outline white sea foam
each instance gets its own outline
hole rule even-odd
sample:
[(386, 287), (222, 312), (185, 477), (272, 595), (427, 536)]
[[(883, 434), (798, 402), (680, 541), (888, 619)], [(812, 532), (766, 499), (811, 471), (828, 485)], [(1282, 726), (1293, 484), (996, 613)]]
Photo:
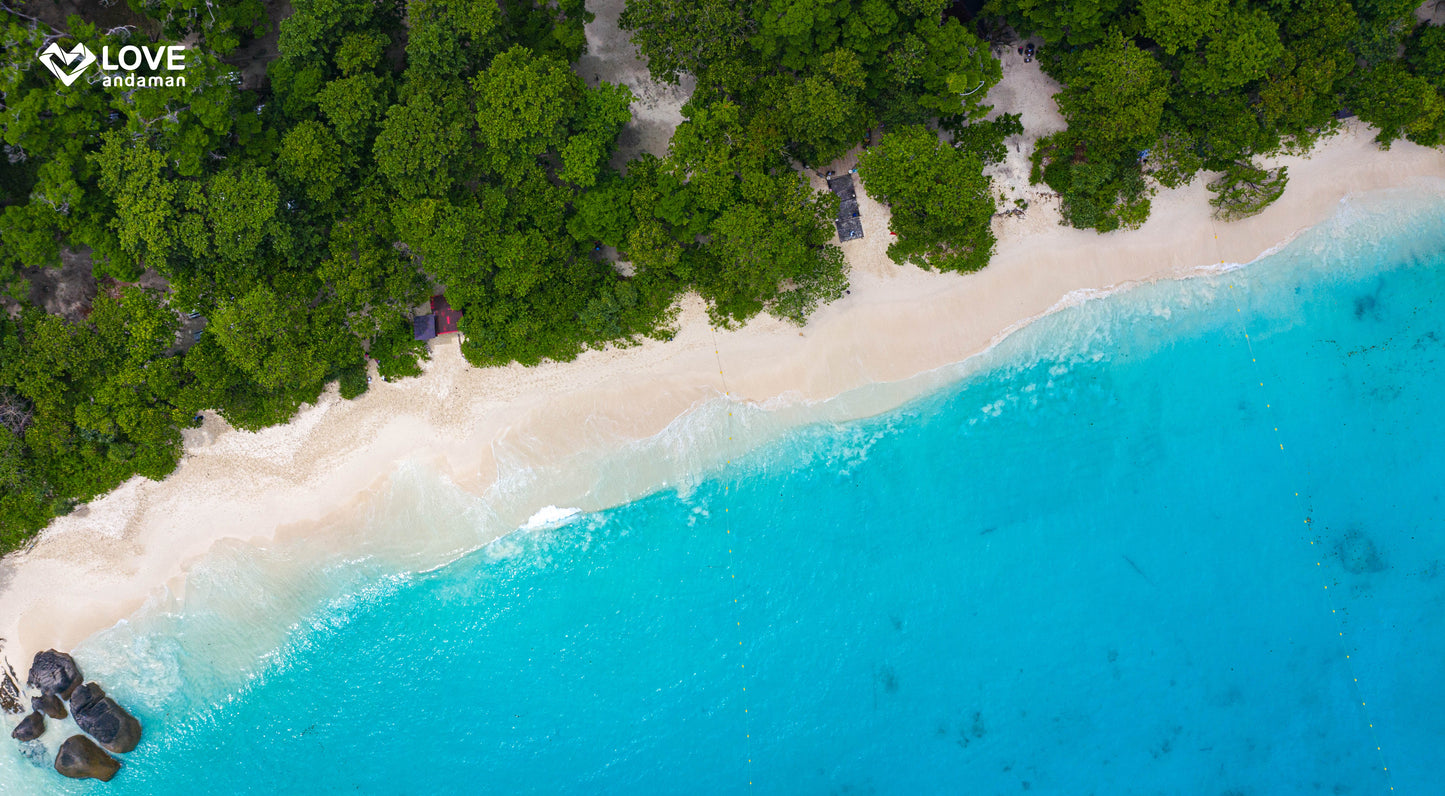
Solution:
[(535, 512), (522, 527), (525, 530), (537, 530), (557, 527), (569, 523), (579, 517), (583, 513), (581, 509), (573, 507), (561, 508), (549, 504)]

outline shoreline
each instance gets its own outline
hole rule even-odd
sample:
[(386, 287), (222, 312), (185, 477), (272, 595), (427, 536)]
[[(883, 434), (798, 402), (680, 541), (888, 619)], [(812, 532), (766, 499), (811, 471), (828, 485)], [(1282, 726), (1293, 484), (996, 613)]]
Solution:
[[(614, 483), (602, 460), (631, 446), (641, 450), (678, 425), (722, 400), (766, 409), (778, 431), (812, 420), (860, 417), (888, 410), (943, 383), (943, 370), (983, 354), (1019, 328), (1070, 304), (1140, 284), (1207, 273), (1223, 263), (1250, 263), (1327, 219), (1351, 196), (1410, 186), (1445, 195), (1445, 154), (1402, 141), (1387, 152), (1376, 149), (1369, 129), (1354, 121), (1307, 156), (1281, 156), (1267, 163), (1291, 167), (1286, 193), (1261, 214), (1234, 223), (1213, 221), (1204, 179), (1156, 194), (1150, 219), (1140, 230), (1101, 234), (1059, 226), (1057, 204), (1019, 173), (1032, 140), (1011, 138), (1011, 159), (993, 172), (999, 191), (1032, 198), (1025, 217), (995, 217), (999, 246), (988, 268), (971, 275), (941, 275), (888, 261), (887, 209), (859, 190), (865, 238), (840, 244), (852, 269), (850, 294), (818, 311), (804, 328), (763, 316), (736, 330), (713, 330), (697, 297), (684, 300), (674, 340), (587, 352), (573, 362), (477, 370), (465, 364), (453, 339), (437, 342), (423, 376), (391, 384), (376, 379), (367, 393), (352, 402), (339, 400), (334, 387), (285, 425), (255, 433), (236, 431), (209, 412), (202, 427), (184, 431), (185, 454), (175, 473), (160, 483), (137, 478), (48, 526), (30, 549), (0, 560), (0, 655), (23, 670), (33, 652), (50, 647), (66, 650), (133, 614), (158, 594), (182, 595), (186, 573), (222, 540), (264, 545), (305, 537), (346, 550), (357, 540), (337, 535), (338, 521), (381, 491), (406, 461), (430, 464), (464, 491), (484, 497), (496, 513), (469, 537), (389, 540), (421, 560), (452, 559), (519, 527), (546, 504), (593, 510), (628, 501), (758, 443), (759, 436), (682, 445), (665, 456), (642, 456)], [(1006, 53), (999, 100), (1024, 113), (1031, 133), (1057, 124), (1049, 78)], [(847, 408), (826, 403), (846, 393), (856, 397)], [(643, 147), (658, 145), (657, 130), (650, 130)]]

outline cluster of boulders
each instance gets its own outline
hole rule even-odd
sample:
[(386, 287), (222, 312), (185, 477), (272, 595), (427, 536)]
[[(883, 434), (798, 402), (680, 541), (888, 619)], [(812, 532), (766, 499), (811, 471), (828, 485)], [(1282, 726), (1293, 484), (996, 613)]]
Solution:
[(23, 742), (33, 741), (45, 733), (45, 717), (57, 720), (72, 716), (77, 725), (88, 735), (73, 735), (62, 744), (53, 765), (60, 774), (73, 778), (93, 778), (108, 782), (122, 765), (110, 753), (122, 754), (132, 751), (140, 740), (141, 727), (138, 721), (93, 682), (84, 682), (78, 667), (70, 655), (52, 650), (36, 653), (27, 682), (30, 687), (39, 691), (41, 695), (31, 698), (32, 712), (23, 719), (12, 733), (12, 737)]

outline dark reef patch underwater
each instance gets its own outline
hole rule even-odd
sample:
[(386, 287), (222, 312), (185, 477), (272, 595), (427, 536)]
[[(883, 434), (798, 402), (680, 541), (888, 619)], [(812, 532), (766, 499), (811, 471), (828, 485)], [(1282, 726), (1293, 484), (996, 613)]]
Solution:
[[(553, 528), (519, 532), (439, 568), (403, 568), (371, 555), (300, 567), (282, 550), (228, 546), (191, 576), (185, 599), (160, 602), (74, 651), (80, 663), (145, 724), (146, 736), (105, 791), (113, 794), (274, 793), (277, 783), (306, 783), (309, 792), (685, 793), (946, 793), (1437, 793), (1445, 727), (1442, 495), (1445, 296), (1445, 203), (1401, 192), (1342, 206), (1340, 216), (1253, 267), (1143, 287), (1048, 316), (963, 368), (952, 386), (868, 421), (805, 426), (687, 484)], [(415, 466), (398, 475), (365, 522), (400, 531), (432, 517), (480, 517), (485, 503)], [(87, 793), (11, 748), (0, 757), (0, 781), (15, 792)], [(707, 414), (708, 433), (747, 436), (762, 409)], [(317, 774), (317, 760), (347, 761)]]

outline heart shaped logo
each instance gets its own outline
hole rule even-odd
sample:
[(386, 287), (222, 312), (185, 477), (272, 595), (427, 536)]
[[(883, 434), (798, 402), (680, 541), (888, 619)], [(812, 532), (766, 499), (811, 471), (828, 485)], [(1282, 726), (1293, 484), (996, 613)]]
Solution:
[(62, 49), (58, 43), (51, 43), (38, 57), (40, 62), (66, 86), (71, 85), (96, 59), (94, 54), (82, 43), (77, 43), (75, 47), (68, 52)]

